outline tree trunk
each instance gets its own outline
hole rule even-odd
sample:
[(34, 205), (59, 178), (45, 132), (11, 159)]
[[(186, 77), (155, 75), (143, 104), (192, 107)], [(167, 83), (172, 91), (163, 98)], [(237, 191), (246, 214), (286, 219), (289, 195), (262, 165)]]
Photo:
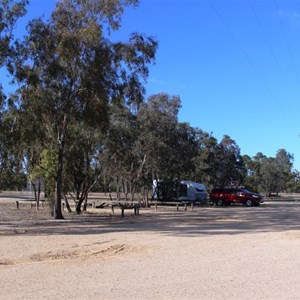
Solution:
[(116, 192), (117, 200), (120, 201), (120, 197), (119, 182), (119, 176), (117, 176), (116, 179)]
[(38, 186), (37, 196), (36, 203), (36, 210), (40, 209), (39, 208), (40, 199), (41, 189), (41, 180), (39, 177)]
[[(62, 206), (61, 208), (62, 202), (62, 179), (63, 169), (64, 149), (64, 134), (60, 132), (58, 142), (58, 165), (57, 169), (56, 186), (56, 193), (54, 209), (54, 218), (57, 219), (64, 219), (62, 212)], [(65, 119), (64, 122), (65, 124)]]
[(33, 188), (34, 192), (34, 197), (36, 204), (36, 210), (40, 209), (39, 208), (40, 197), (41, 189), (41, 181), (39, 178), (37, 186), (36, 185), (32, 180), (31, 183), (31, 184)]
[[(62, 162), (61, 160), (58, 164), (57, 178), (56, 181), (56, 194), (54, 208), (54, 218), (57, 219), (64, 219), (62, 212), (61, 204), (62, 204), (61, 198), (62, 188)], [(59, 158), (59, 160), (62, 159), (62, 158)], [(60, 155), (58, 156), (60, 157)]]
[(72, 210), (70, 206), (68, 201), (67, 196), (68, 195), (64, 194), (64, 198), (66, 205), (66, 207), (69, 213), (73, 212), (72, 211)]
[(81, 206), (84, 200), (83, 196), (82, 198), (81, 196), (80, 199), (77, 199), (76, 208), (76, 213), (79, 214), (81, 213)]
[(145, 194), (144, 193), (145, 203), (146, 207), (150, 207), (149, 202), (149, 187), (147, 184), (146, 189), (144, 192)]
[(103, 188), (104, 186), (104, 194), (105, 196), (107, 191), (106, 188), (106, 175), (104, 175)]
[(33, 187), (34, 193), (34, 198), (36, 202), (37, 200), (37, 193), (35, 184), (32, 180), (31, 182), (31, 186)]
[(87, 209), (88, 195), (86, 195), (84, 200), (83, 211), (86, 212), (87, 210)]
[(126, 179), (122, 179), (123, 192), (124, 194), (125, 201), (128, 201), (128, 183)]

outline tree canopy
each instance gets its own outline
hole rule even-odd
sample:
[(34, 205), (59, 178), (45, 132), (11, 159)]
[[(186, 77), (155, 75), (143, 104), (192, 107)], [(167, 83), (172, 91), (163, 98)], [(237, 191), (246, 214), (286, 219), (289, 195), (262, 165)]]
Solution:
[(0, 46), (1, 50), (0, 67), (6, 67), (17, 86), (16, 92), (6, 95), (0, 88), (0, 188), (19, 187), (27, 180), (43, 179), (49, 203), (53, 206), (54, 218), (63, 218), (61, 207), (62, 197), (71, 194), (76, 201), (76, 212), (80, 213), (90, 191), (95, 187), (123, 192), (127, 198), (129, 194), (133, 197), (136, 192), (150, 190), (153, 179), (184, 179), (202, 182), (209, 188), (235, 183), (248, 186), (255, 190), (268, 193), (299, 189), (299, 173), (293, 169), (293, 156), (284, 149), (279, 149), (275, 157), (266, 157), (262, 152), (253, 157), (241, 155), (240, 146), (226, 133), (219, 142), (212, 134), (179, 121), (178, 116), (181, 106), (181, 97), (162, 92), (145, 98), (145, 82), (149, 74), (149, 65), (154, 63), (158, 44), (155, 38), (134, 32), (124, 41), (113, 42), (109, 39), (111, 31), (119, 30), (123, 12), (128, 6), (138, 7), (138, 0), (59, 0), (48, 21), (39, 18), (29, 21), (25, 38), (16, 40), (12, 31), (18, 19), (25, 14), (27, 1), (0, 0)]

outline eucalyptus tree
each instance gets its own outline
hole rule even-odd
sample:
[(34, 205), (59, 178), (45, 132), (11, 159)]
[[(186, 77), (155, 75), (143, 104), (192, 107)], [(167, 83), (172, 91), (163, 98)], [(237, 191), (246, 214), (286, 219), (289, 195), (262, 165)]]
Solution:
[(292, 168), (293, 166), (293, 156), (284, 149), (279, 149), (275, 157), (268, 157), (261, 152), (257, 153), (254, 157), (250, 158), (248, 155), (244, 155), (243, 159), (246, 171), (246, 175), (244, 183), (245, 185), (253, 190), (263, 192), (266, 194), (277, 193), (285, 191), (289, 189), (294, 183), (297, 185), (297, 172), (293, 172)]
[(242, 158), (244, 164), (245, 170), (244, 180), (243, 180), (242, 184), (248, 188), (249, 190), (258, 192), (259, 190), (259, 167), (252, 157), (248, 156), (250, 155), (243, 155)]
[(178, 165), (178, 157), (177, 152), (178, 138), (177, 134), (178, 122), (178, 113), (181, 106), (181, 102), (179, 97), (161, 93), (149, 97), (146, 102), (142, 104), (138, 114), (138, 118), (140, 126), (140, 140), (142, 151), (146, 157), (145, 168), (150, 176), (150, 178), (171, 178), (178, 177), (180, 172)]
[(198, 149), (199, 143), (197, 134), (199, 129), (191, 127), (189, 123), (179, 122), (177, 126), (177, 130), (175, 131), (176, 137), (176, 142), (175, 146), (176, 150), (174, 153), (175, 164), (177, 165), (178, 174), (180, 178), (188, 180), (193, 180), (199, 182), (199, 178), (195, 177), (196, 163), (196, 159), (198, 155)]
[(298, 170), (293, 170), (292, 173), (292, 177), (288, 184), (288, 192), (300, 193), (300, 174)]
[(276, 192), (281, 192), (286, 191), (287, 187), (293, 176), (292, 170), (293, 164), (293, 160), (294, 160), (293, 156), (284, 149), (279, 149), (276, 154), (275, 159), (277, 171), (278, 184)]
[[(34, 190), (37, 195), (36, 200), (36, 204), (39, 208), (39, 192), (41, 188), (41, 181), (43, 181), (44, 190), (45, 198), (47, 198), (50, 207), (52, 216), (54, 214), (55, 194), (55, 176), (57, 161), (57, 149), (49, 147), (40, 151), (34, 151), (34, 155), (29, 163), (29, 168), (28, 170), (29, 176), (32, 180), (33, 184), (35, 190)], [(38, 180), (38, 184), (37, 188), (38, 192), (36, 192), (35, 181)], [(31, 161), (36, 159), (37, 157), (39, 162), (35, 161)]]
[(26, 185), (26, 179), (25, 172), (23, 166), (23, 161), (22, 152), (18, 144), (20, 141), (20, 137), (17, 132), (15, 132), (13, 124), (15, 120), (11, 118), (11, 113), (5, 112), (2, 116), (1, 124), (0, 137), (0, 189), (23, 189)]
[(244, 180), (245, 173), (243, 161), (240, 153), (240, 149), (234, 140), (231, 139), (228, 135), (224, 135), (220, 142), (213, 136), (200, 130), (198, 134), (199, 144), (198, 148), (199, 148), (198, 158), (196, 158), (196, 175), (210, 188), (217, 186), (222, 186), (232, 183), (230, 182), (240, 183)]
[(255, 186), (254, 190), (259, 191), (263, 191), (262, 187), (262, 183), (263, 179), (262, 172), (261, 168), (264, 162), (265, 162), (267, 158), (268, 157), (261, 152), (258, 152), (255, 156), (251, 158), (251, 163), (247, 164), (249, 170), (248, 171), (248, 176), (245, 181), (246, 183), (250, 180), (251, 183), (252, 181), (254, 188)]
[(142, 174), (143, 168), (145, 161), (145, 155), (141, 150), (139, 146), (139, 140), (141, 132), (140, 133), (136, 115), (128, 106), (120, 105), (112, 106), (110, 117), (110, 126), (105, 141), (104, 150), (101, 156), (105, 170), (106, 175), (113, 179), (113, 183), (119, 199), (120, 193), (123, 192), (126, 199), (130, 193), (132, 198), (138, 186), (138, 182)]
[[(20, 184), (24, 185), (24, 174), (22, 171), (22, 165), (19, 154), (16, 150), (18, 143), (18, 141), (14, 131), (15, 118), (9, 112), (9, 104), (8, 102), (10, 98), (5, 92), (2, 87), (3, 82), (0, 82), (0, 186), (7, 189), (10, 185), (10, 181), (14, 181), (19, 186), (18, 182), (21, 178)], [(2, 74), (7, 66), (10, 72), (10, 67), (11, 61), (16, 54), (14, 50), (14, 45), (15, 39), (13, 33), (17, 20), (26, 13), (26, 8), (27, 0), (14, 1), (12, 0), (0, 0), (0, 70)], [(11, 141), (14, 139), (15, 137), (15, 141)]]
[(15, 125), (14, 127), (15, 120), (12, 116), (12, 114), (7, 111), (2, 114), (0, 122), (0, 189), (20, 189), (26, 187), (26, 178), (23, 161), (22, 150), (20, 142), (20, 136), (16, 130), (15, 132)]
[(103, 150), (103, 146), (104, 140), (102, 132), (98, 130), (92, 130), (91, 128), (87, 128), (83, 122), (79, 122), (76, 124), (72, 124), (72, 128), (69, 131), (69, 139), (75, 141), (66, 150), (66, 155), (68, 158), (65, 162), (65, 167), (63, 188), (63, 192), (66, 200), (68, 195), (70, 195), (76, 203), (76, 211), (79, 215), (82, 209), (82, 204), (84, 204), (83, 209), (86, 210), (86, 207), (89, 193), (98, 180), (101, 175), (103, 175), (103, 166), (100, 157)]
[(204, 183), (209, 189), (213, 187), (218, 185), (218, 181), (216, 179), (215, 174), (217, 170), (219, 160), (216, 154), (218, 147), (218, 142), (216, 138), (210, 133), (208, 133), (200, 129), (197, 130), (198, 151), (197, 155), (194, 160), (195, 160), (195, 180)]
[(54, 213), (56, 219), (62, 218), (61, 203), (64, 161), (66, 148), (71, 147), (73, 143), (81, 143), (69, 138), (69, 131), (79, 119), (87, 129), (104, 130), (108, 123), (109, 103), (127, 102), (138, 103), (143, 99), (144, 88), (141, 82), (148, 76), (148, 69), (147, 65), (153, 61), (155, 55), (157, 44), (153, 38), (140, 35), (136, 33), (132, 34), (128, 42), (119, 42), (113, 43), (107, 39), (106, 30), (117, 30), (120, 26), (121, 16), (126, 6), (132, 5), (136, 6), (138, 1), (134, 0), (116, 0), (110, 1), (88, 0), (60, 0), (47, 23), (41, 19), (36, 19), (29, 23), (26, 41), (26, 50), (16, 66), (15, 75), (21, 86), (20, 91), (20, 114), (27, 116), (25, 120), (34, 115), (38, 115), (38, 123), (44, 134), (44, 138), (40, 142), (45, 147), (55, 147), (57, 152), (57, 165), (55, 174), (56, 186), (56, 195)]
[(242, 182), (244, 178), (243, 179), (244, 168), (243, 161), (240, 153), (240, 149), (236, 142), (229, 137), (228, 135), (224, 135), (219, 145), (219, 151), (218, 155), (219, 159), (219, 181), (221, 185), (227, 184), (231, 181), (238, 184)]
[(6, 63), (8, 58), (12, 56), (14, 51), (13, 52), (12, 40), (14, 39), (13, 32), (16, 23), (19, 18), (25, 15), (26, 11), (26, 5), (28, 4), (28, 0), (22, 0), (18, 1), (10, 0), (0, 0), (0, 50), (1, 48), (0, 55), (0, 69)]
[(261, 160), (260, 165), (260, 186), (261, 190), (267, 194), (275, 193), (277, 194), (280, 192), (286, 191), (293, 177), (292, 167), (293, 165), (293, 156), (284, 149), (279, 149), (275, 157), (265, 157)]
[(137, 111), (134, 111), (128, 107), (121, 106), (115, 107), (111, 116), (111, 124), (102, 156), (107, 174), (114, 178), (118, 192), (121, 185), (126, 196), (129, 191), (132, 197), (139, 187), (146, 191), (153, 179), (171, 179), (186, 176), (190, 178), (194, 167), (194, 163), (193, 159), (197, 153), (197, 147), (195, 130), (188, 124), (178, 122), (178, 112), (181, 104), (179, 97), (163, 94), (149, 96), (148, 100), (142, 103)]
[(12, 188), (12, 187), (20, 189), (26, 187), (26, 177), (25, 175), (26, 171), (24, 167), (24, 162), (22, 142), (21, 141), (22, 137), (18, 128), (17, 123), (18, 123), (17, 119), (16, 108), (10, 100), (11, 96), (9, 96), (7, 101), (5, 96), (5, 99), (2, 104), (3, 108), (0, 114), (0, 185), (2, 185), (2, 188)]
[(278, 181), (278, 170), (275, 159), (274, 157), (266, 157), (261, 161), (260, 170), (260, 189), (267, 195), (271, 195), (272, 191), (277, 193)]

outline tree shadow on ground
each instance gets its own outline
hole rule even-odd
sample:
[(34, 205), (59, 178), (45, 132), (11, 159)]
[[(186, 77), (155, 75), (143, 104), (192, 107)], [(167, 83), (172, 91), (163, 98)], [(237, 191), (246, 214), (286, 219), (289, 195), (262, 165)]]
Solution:
[[(300, 205), (294, 204), (268, 204), (257, 207), (232, 206), (228, 207), (219, 207), (215, 208), (211, 207), (204, 208), (200, 207), (190, 208), (186, 211), (182, 209), (178, 211), (173, 207), (159, 207), (157, 211), (153, 208), (145, 209), (141, 209), (141, 215), (135, 216), (131, 211), (125, 212), (125, 217), (121, 218), (120, 213), (113, 216), (108, 213), (103, 213), (101, 209), (96, 213), (91, 213), (79, 215), (65, 214), (65, 220), (54, 220), (49, 215), (30, 212), (26, 209), (18, 211), (14, 210), (11, 217), (1, 218), (1, 203), (0, 205), (0, 235), (80, 235), (103, 234), (117, 232), (148, 232), (179, 236), (195, 236), (232, 235), (248, 233), (248, 234), (260, 232), (278, 232), (292, 230), (300, 230), (300, 224), (299, 220), (300, 210)], [(14, 214), (21, 214), (16, 219)]]

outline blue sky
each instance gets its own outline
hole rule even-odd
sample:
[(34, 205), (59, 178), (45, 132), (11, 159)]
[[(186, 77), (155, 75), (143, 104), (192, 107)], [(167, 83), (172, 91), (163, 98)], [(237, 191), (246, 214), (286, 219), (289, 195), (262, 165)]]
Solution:
[[(120, 31), (113, 34), (112, 38), (126, 40), (133, 31), (156, 37), (159, 43), (155, 66), (151, 66), (147, 85), (147, 96), (162, 92), (180, 96), (182, 103), (179, 119), (213, 134), (219, 141), (225, 133), (230, 136), (241, 147), (241, 153), (253, 156), (258, 152), (274, 157), (278, 149), (283, 148), (294, 155), (294, 167), (300, 171), (300, 14), (300, 1), (281, 0), (141, 0), (138, 8), (126, 10)], [(54, 7), (55, 0), (32, 0), (28, 10), (28, 17), (40, 15), (48, 15)], [(25, 21), (19, 24), (18, 31), (24, 27)]]

